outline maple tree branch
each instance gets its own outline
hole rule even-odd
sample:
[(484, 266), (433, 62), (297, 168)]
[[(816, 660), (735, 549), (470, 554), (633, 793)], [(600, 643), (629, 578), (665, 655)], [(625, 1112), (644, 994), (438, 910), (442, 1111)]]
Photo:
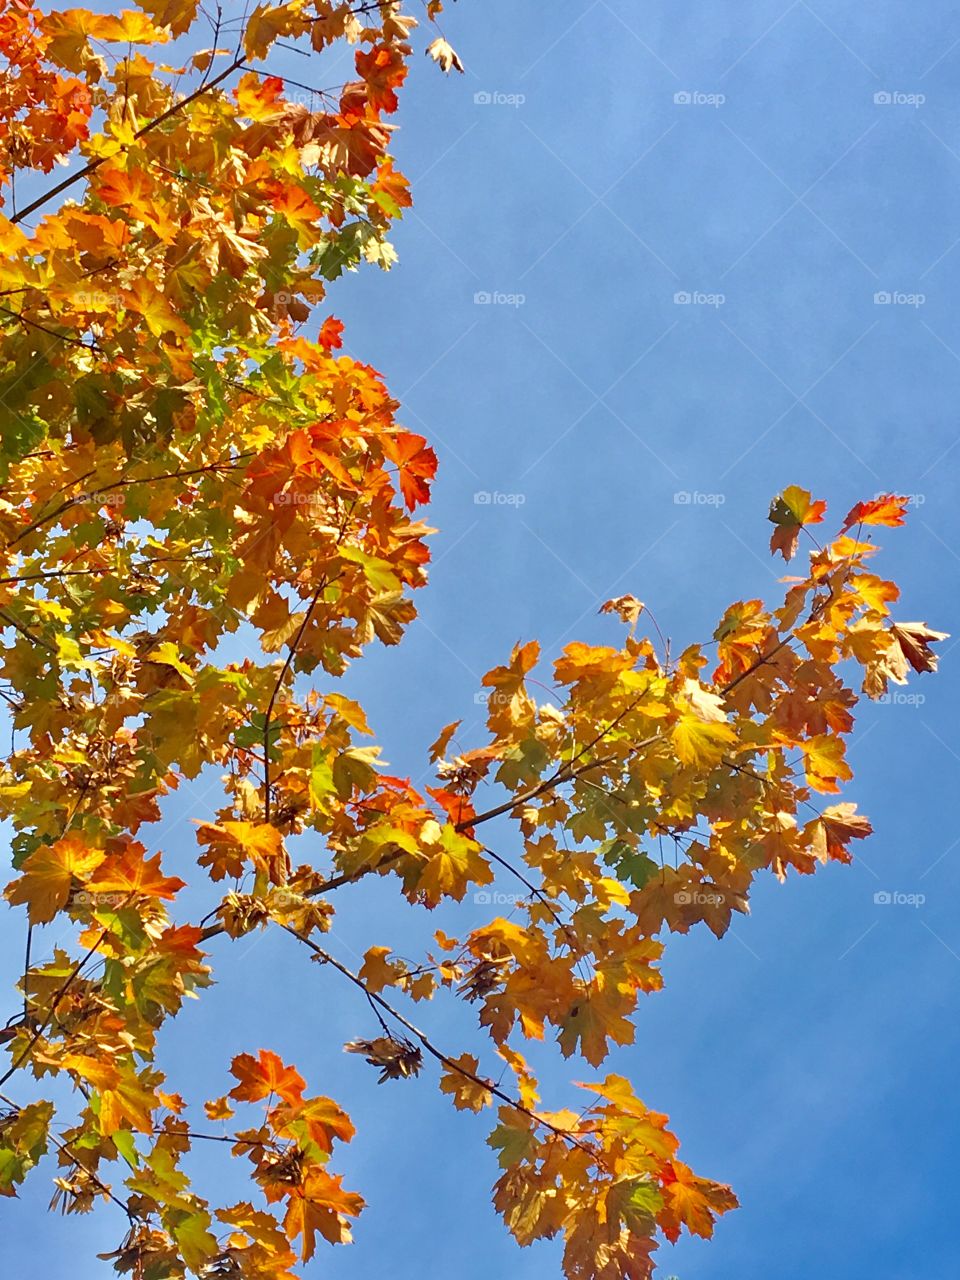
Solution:
[[(646, 694), (641, 694), (617, 715), (606, 728), (601, 731), (568, 762), (547, 779), (515, 797), (466, 821), (456, 824), (457, 832), (467, 830), (481, 823), (510, 812), (515, 808), (576, 777), (590, 769), (612, 762), (617, 756), (604, 757), (572, 771), (570, 765), (603, 739), (632, 710), (636, 707)], [(749, 676), (766, 664), (795, 637), (795, 626), (770, 650), (761, 656), (744, 671), (719, 690), (719, 696), (724, 697)], [(835, 591), (812, 609), (806, 621), (810, 621), (825, 609), (835, 597)], [(634, 745), (632, 751), (640, 751), (660, 740), (661, 735), (657, 734)]]
[[(124, 476), (97, 486), (95, 493), (106, 493), (116, 489), (141, 484), (149, 484), (201, 474), (233, 470), (237, 464), (247, 458), (255, 456), (255, 451), (250, 450), (243, 453), (239, 453), (228, 459), (193, 468), (164, 473), (158, 475), (135, 477)], [(49, 523), (65, 511), (84, 502), (87, 495), (80, 495), (67, 500), (51, 512), (35, 520), (5, 546), (4, 550), (9, 550), (31, 533)], [(93, 475), (94, 471), (89, 471), (71, 483), (80, 483)]]
[(0, 313), (5, 315), (28, 327), (32, 328), (67, 344), (81, 347), (84, 351), (93, 351), (98, 350), (96, 343), (87, 343), (78, 338), (63, 334), (31, 318), (4, 306), (0, 306)]
[[(102, 265), (83, 272), (76, 277), (77, 282), (91, 278), (120, 264), (121, 259), (113, 258)], [(38, 286), (30, 284), (8, 289), (0, 290), (0, 297), (8, 297), (18, 293), (32, 292)], [(24, 455), (30, 457), (36, 455)]]
[(265, 712), (263, 736), (264, 762), (264, 823), (270, 823), (271, 789), (269, 751), (270, 747), (269, 741), (272, 715), (275, 703), (287, 674), (295, 657), (298, 646), (311, 619), (315, 607), (329, 583), (324, 575), (313, 596), (301, 624), (291, 644), (287, 655), (273, 689)]
[[(48, 1131), (48, 1135), (60, 1151), (66, 1154), (77, 1167), (82, 1169), (91, 1180), (103, 1193), (123, 1210), (129, 1220), (133, 1221), (135, 1216), (127, 1204), (114, 1194), (109, 1186), (100, 1179), (96, 1173), (85, 1166), (70, 1149), (70, 1144), (52, 1132)], [(0, 1093), (0, 1100), (7, 1105), (19, 1115), (24, 1108), (5, 1095)]]
[[(455, 830), (461, 832), (494, 818), (510, 812), (517, 807), (565, 783), (575, 779), (585, 772), (606, 765), (620, 758), (616, 755), (608, 755), (586, 763), (573, 770), (566, 764), (547, 779), (506, 801), (502, 804), (462, 822), (455, 824)], [(631, 751), (638, 752), (662, 740), (662, 735), (658, 733), (632, 746)]]
[(31, 965), (31, 957), (33, 934), (33, 925), (28, 919), (28, 927), (26, 937), (24, 960), (24, 966), (22, 982), (23, 986), (23, 1021), (26, 1022), (29, 1017), (29, 1006), (28, 981)]
[[(78, 569), (56, 569), (28, 574), (0, 577), (0, 585), (7, 585), (45, 580), (52, 578), (58, 579), (75, 576), (88, 576), (121, 572), (121, 566), (112, 565)], [(187, 563), (192, 564), (206, 562), (212, 560), (214, 556), (194, 556), (190, 557), (154, 557), (141, 564), (128, 566), (128, 568), (138, 572), (149, 570), (154, 564), (169, 563)]]
[[(202, 84), (193, 92), (177, 102), (138, 130), (134, 136), (136, 141), (153, 130), (201, 96), (216, 87), (239, 69), (245, 59), (238, 57), (221, 73), (207, 83)], [(10, 220), (12, 224), (20, 223), (51, 200), (77, 183), (88, 177), (104, 164), (107, 157), (98, 157), (88, 163), (76, 173), (67, 177), (12, 216)]]
[(82, 969), (96, 952), (109, 931), (105, 926), (82, 958), (76, 962), (68, 976), (55, 993), (43, 1021), (39, 1023), (21, 1054), (14, 1060), (8, 1069), (0, 1078), (0, 1086), (6, 1083), (27, 1060), (31, 1055), (39, 1039), (51, 1024), (56, 1010)]
[[(720, 695), (725, 696), (756, 671), (767, 663), (796, 637), (797, 625), (795, 624), (781, 639), (773, 648), (759, 657), (743, 672), (733, 679), (720, 689)], [(826, 609), (836, 598), (838, 593), (836, 589), (832, 588), (829, 595), (813, 606), (803, 625), (810, 622)], [(852, 567), (852, 563), (848, 563), (847, 575)]]
[(753, 674), (759, 669), (771, 661), (771, 659), (795, 638), (795, 628), (792, 628), (774, 647), (762, 655), (745, 670), (720, 689), (720, 696), (726, 696), (743, 681)]
[(507, 859), (498, 854), (485, 845), (481, 845), (483, 852), (513, 875), (527, 888), (534, 897), (541, 901), (559, 927), (569, 938), (572, 933), (571, 927), (559, 914), (548, 895), (540, 888), (536, 886), (519, 870)]
[(426, 1051), (444, 1066), (487, 1091), (515, 1110), (523, 1114), (558, 1137), (573, 1144), (588, 1153), (595, 1160), (599, 1154), (595, 1149), (579, 1140), (576, 1135), (555, 1125), (524, 1104), (501, 1089), (491, 1081), (477, 1075), (463, 1067), (434, 1045), (426, 1034), (391, 1005), (380, 994), (371, 992), (359, 976), (318, 945), (289, 926), (281, 923), (280, 927), (310, 949), (324, 963), (329, 964), (359, 988), (370, 1001), (375, 1003), (397, 1022), (418, 1039)]
[(44, 638), (36, 635), (5, 610), (0, 609), (0, 620), (11, 626), (20, 633), (33, 644), (41, 646), (54, 653), (57, 653), (56, 647)]
[[(191, 1139), (234, 1144), (241, 1143), (247, 1146), (257, 1146), (279, 1148), (281, 1144), (275, 1139), (257, 1139), (235, 1135), (213, 1135), (192, 1131), (172, 1130), (176, 1135)], [(172, 1131), (161, 1127), (155, 1127), (152, 1132), (159, 1135), (168, 1134)]]

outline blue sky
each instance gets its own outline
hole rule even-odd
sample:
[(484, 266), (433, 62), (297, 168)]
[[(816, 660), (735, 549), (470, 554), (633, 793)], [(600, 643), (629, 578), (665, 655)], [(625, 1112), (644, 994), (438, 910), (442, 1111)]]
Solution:
[[(881, 566), (904, 586), (900, 615), (960, 634), (955, 468), (960, 456), (960, 5), (746, 0), (739, 4), (567, 0), (561, 7), (505, 0), (449, 3), (445, 27), (469, 74), (445, 80), (421, 57), (401, 107), (397, 154), (417, 200), (395, 236), (400, 266), (349, 277), (332, 295), (350, 351), (379, 367), (403, 402), (402, 421), (430, 437), (442, 460), (430, 518), (437, 527), (431, 585), (420, 597), (421, 617), (400, 649), (373, 653), (348, 676), (348, 690), (365, 701), (393, 770), (423, 778), (427, 747), (443, 724), (463, 716), (462, 741), (481, 741), (480, 677), (519, 639), (540, 638), (550, 658), (571, 638), (602, 642), (617, 632), (598, 604), (628, 590), (646, 601), (676, 646), (707, 638), (730, 600), (775, 594), (779, 569), (766, 553), (768, 500), (787, 483), (807, 486), (840, 518), (855, 501), (891, 489), (915, 496), (908, 526), (884, 533)], [(806, 1280), (813, 1273), (859, 1280), (954, 1280), (960, 1253), (951, 1215), (960, 1114), (952, 1099), (960, 1039), (960, 840), (951, 830), (960, 748), (954, 726), (960, 676), (948, 641), (941, 675), (911, 684), (916, 700), (864, 707), (851, 755), (858, 776), (850, 792), (877, 831), (855, 866), (757, 887), (752, 913), (719, 942), (706, 932), (668, 941), (665, 990), (641, 1005), (637, 1043), (614, 1057), (648, 1105), (667, 1112), (697, 1172), (733, 1183), (744, 1206), (721, 1223), (714, 1241), (662, 1249), (662, 1275), (687, 1280)], [(375, 1031), (363, 1001), (333, 975), (304, 963), (290, 939), (267, 936), (216, 949), (220, 980), (165, 1038), (166, 1060), (182, 1087), (204, 1098), (222, 1094), (231, 1054), (267, 1044), (353, 1112), (360, 1132), (339, 1163), (369, 1202), (352, 1248), (324, 1252), (306, 1274), (353, 1280), (388, 1269), (395, 1280), (449, 1272), (467, 1280), (508, 1272), (521, 1280), (559, 1275), (559, 1249), (547, 1244), (519, 1252), (488, 1205), (496, 1161), (483, 1144), (490, 1120), (453, 1113), (427, 1070), (419, 1082), (383, 1086), (341, 1043)], [(123, 1220), (108, 1207), (84, 1221), (43, 1217), (49, 1189), (40, 1173), (0, 1220), (22, 1233), (8, 1260), (24, 1280), (108, 1274), (92, 1254), (115, 1247)], [(464, 932), (485, 917), (482, 905), (436, 914), (409, 911), (388, 882), (343, 890), (332, 945), (347, 963), (375, 942), (415, 952), (437, 925)], [(206, 779), (177, 795), (155, 840), (171, 870), (188, 866), (196, 850), (187, 817), (206, 815), (219, 799)], [(457, 1050), (474, 1042), (469, 1016), (440, 1005), (417, 1010), (438, 1041)], [(197, 1158), (217, 1195), (246, 1192), (218, 1149)], [(878, 891), (925, 896), (921, 906), (875, 904)], [(1, 943), (9, 972), (20, 961), (19, 927)], [(561, 1067), (546, 1074), (559, 1105), (568, 1075)]]

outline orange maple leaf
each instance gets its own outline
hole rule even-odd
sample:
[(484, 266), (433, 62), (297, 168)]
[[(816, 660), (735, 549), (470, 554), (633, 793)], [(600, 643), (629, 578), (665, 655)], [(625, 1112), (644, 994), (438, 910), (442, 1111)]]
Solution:
[(260, 1049), (257, 1060), (247, 1053), (237, 1055), (232, 1061), (230, 1071), (240, 1082), (227, 1095), (239, 1101), (254, 1102), (274, 1094), (291, 1104), (302, 1103), (305, 1082), (295, 1068), (284, 1064), (278, 1055), (268, 1050)]
[(878, 525), (893, 527), (904, 525), (909, 498), (887, 494), (866, 502), (858, 502), (847, 514), (841, 532), (845, 531), (855, 524)]

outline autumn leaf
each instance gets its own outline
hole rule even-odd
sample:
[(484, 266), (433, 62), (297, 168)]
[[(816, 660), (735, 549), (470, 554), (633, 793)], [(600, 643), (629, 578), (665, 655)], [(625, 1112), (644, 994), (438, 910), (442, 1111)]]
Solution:
[(209, 866), (212, 879), (219, 880), (227, 876), (241, 877), (249, 864), (258, 870), (266, 873), (274, 883), (281, 883), (285, 877), (286, 854), (280, 832), (270, 824), (249, 822), (226, 821), (218, 824), (198, 822), (197, 841), (208, 848), (199, 860), (200, 865)]
[(173, 36), (178, 36), (189, 30), (196, 16), (200, 0), (137, 0), (139, 7), (149, 13), (159, 27), (169, 27)]
[(851, 803), (843, 803), (825, 808), (816, 821), (812, 848), (815, 855), (822, 861), (832, 858), (846, 863), (853, 859), (848, 846), (851, 840), (867, 838), (874, 831), (868, 819), (856, 812), (856, 806)]
[(323, 320), (318, 337), (319, 344), (328, 351), (343, 347), (342, 335), (344, 326), (341, 321), (331, 316)]
[(561, 1020), (558, 1041), (563, 1057), (570, 1057), (577, 1051), (592, 1065), (596, 1066), (603, 1062), (609, 1051), (608, 1042), (611, 1038), (617, 1044), (624, 1045), (632, 1042), (634, 1034), (632, 1025), (624, 1014), (631, 1008), (617, 992), (605, 989), (595, 981), (588, 986)]
[(141, 1081), (136, 1075), (127, 1076), (117, 1064), (82, 1054), (67, 1054), (62, 1061), (62, 1067), (78, 1076), (95, 1089), (99, 1097), (99, 1131), (108, 1138), (122, 1127), (130, 1126), (141, 1133), (149, 1134), (153, 1133), (153, 1112), (160, 1102), (155, 1090)]
[(388, 437), (384, 442), (384, 453), (397, 465), (401, 490), (407, 508), (412, 511), (416, 506), (428, 502), (430, 494), (430, 483), (434, 478), (437, 467), (437, 456), (428, 446), (424, 437), (408, 432), (403, 432)]
[(109, 855), (99, 865), (94, 874), (85, 884), (89, 894), (121, 894), (125, 898), (131, 898), (135, 895), (172, 901), (181, 888), (185, 888), (185, 882), (177, 877), (166, 877), (161, 874), (160, 867), (161, 854), (157, 854), (151, 859), (145, 859), (145, 847), (135, 842), (128, 842), (119, 853)]
[(0, 1195), (11, 1197), (17, 1194), (16, 1189), (25, 1179), (27, 1174), (47, 1151), (50, 1124), (54, 1114), (53, 1104), (48, 1101), (38, 1101), (18, 1108), (14, 1114), (6, 1117), (0, 1129)]
[[(240, 113), (254, 121), (272, 120), (282, 114), (284, 106), (284, 82), (280, 77), (272, 76), (264, 77), (251, 73), (247, 73), (239, 79), (234, 91)], [(276, 208), (276, 197), (273, 202)]]
[(422, 846), (423, 861), (416, 873), (415, 890), (428, 906), (435, 906), (446, 896), (461, 902), (470, 883), (483, 886), (492, 883), (494, 876), (489, 864), (475, 841), (459, 833), (447, 822), (436, 834), (432, 841)]
[(349, 1243), (352, 1237), (347, 1219), (358, 1216), (365, 1206), (361, 1195), (343, 1190), (341, 1178), (331, 1176), (319, 1169), (313, 1169), (302, 1186), (293, 1190), (288, 1200), (288, 1206), (284, 1221), (284, 1230), (291, 1241), (301, 1238), (301, 1260), (306, 1263), (315, 1254), (315, 1235), (319, 1234), (331, 1244)]
[(440, 1091), (452, 1095), (455, 1108), (459, 1110), (470, 1110), (478, 1112), (491, 1103), (493, 1096), (489, 1089), (490, 1081), (483, 1082), (479, 1074), (479, 1063), (476, 1057), (468, 1053), (464, 1053), (444, 1066), (441, 1076)]
[(69, 901), (74, 882), (83, 883), (107, 857), (102, 849), (91, 848), (81, 836), (69, 835), (49, 846), (42, 847), (28, 857), (23, 864), (21, 876), (6, 887), (5, 896), (11, 905), (26, 904), (31, 924), (49, 923)]
[(235, 1113), (234, 1109), (230, 1105), (226, 1095), (219, 1098), (204, 1103), (204, 1110), (208, 1119), (213, 1120), (222, 1120), (231, 1118)]
[(323, 1153), (330, 1154), (335, 1140), (349, 1142), (355, 1135), (355, 1129), (347, 1113), (330, 1098), (318, 1096), (293, 1105), (278, 1107), (270, 1118), (276, 1132), (281, 1136), (295, 1138), (303, 1148), (309, 1140)]
[(536, 1135), (529, 1118), (506, 1107), (502, 1107), (499, 1112), (501, 1121), (488, 1138), (488, 1145), (499, 1152), (498, 1160), (502, 1168), (508, 1168), (526, 1159), (537, 1147)]
[(809, 492), (797, 486), (789, 486), (772, 502), (768, 519), (776, 526), (770, 542), (771, 551), (775, 554), (778, 550), (786, 561), (791, 560), (796, 552), (800, 532), (803, 527), (822, 522), (826, 506), (825, 501), (813, 501)]
[(363, 1055), (368, 1064), (380, 1069), (379, 1084), (391, 1079), (402, 1079), (419, 1073), (422, 1065), (422, 1051), (409, 1041), (396, 1039), (388, 1036), (382, 1036), (371, 1040), (360, 1040), (348, 1042), (344, 1047), (345, 1052)]
[(839, 782), (849, 780), (852, 776), (852, 771), (846, 762), (843, 742), (839, 737), (821, 734), (813, 737), (801, 744), (807, 781), (813, 789), (822, 793), (835, 793), (839, 791)]
[(672, 741), (679, 760), (685, 765), (700, 767), (709, 767), (719, 762), (726, 751), (737, 743), (737, 734), (733, 726), (725, 722), (707, 721), (692, 713), (684, 713), (679, 716), (671, 732)]
[(695, 1176), (686, 1165), (675, 1161), (669, 1168), (664, 1178), (665, 1213), (658, 1218), (661, 1228), (668, 1239), (674, 1242), (679, 1237), (681, 1223), (693, 1234), (706, 1238), (712, 1237), (716, 1216), (738, 1207), (738, 1201), (729, 1188)]
[(930, 649), (932, 644), (949, 638), (949, 634), (932, 630), (924, 623), (895, 623), (890, 628), (893, 636), (907, 661), (919, 673), (936, 671), (938, 666), (938, 656)]
[(287, 4), (260, 3), (251, 13), (245, 25), (244, 46), (248, 58), (264, 58), (272, 45), (282, 36), (297, 35), (303, 29), (304, 21), (301, 15), (302, 5), (295, 0)]
[(847, 514), (843, 526), (844, 531), (855, 525), (863, 524), (896, 527), (904, 524), (909, 498), (888, 494), (866, 502), (858, 502)]
[(300, 1104), (306, 1083), (294, 1067), (285, 1066), (280, 1058), (272, 1051), (261, 1049), (256, 1059), (245, 1053), (236, 1056), (231, 1063), (230, 1072), (240, 1081), (230, 1092), (228, 1096), (238, 1101), (255, 1102), (269, 1096), (275, 1095), (290, 1104)]
[(462, 721), (456, 720), (445, 726), (441, 733), (429, 749), (429, 758), (431, 763), (435, 763), (445, 757), (447, 749)]
[(447, 73), (452, 69), (462, 73), (465, 69), (457, 53), (443, 37), (436, 37), (426, 49), (427, 55), (437, 62), (443, 71)]
[(613, 613), (620, 617), (625, 623), (629, 623), (632, 629), (636, 627), (639, 618), (644, 609), (645, 605), (635, 597), (629, 594), (608, 600), (601, 605), (599, 612), (602, 614)]
[(375, 994), (381, 991), (386, 987), (396, 985), (405, 968), (400, 964), (388, 962), (387, 958), (391, 952), (389, 947), (375, 946), (368, 949), (365, 956), (363, 965), (359, 971), (359, 976), (364, 982), (367, 990)]

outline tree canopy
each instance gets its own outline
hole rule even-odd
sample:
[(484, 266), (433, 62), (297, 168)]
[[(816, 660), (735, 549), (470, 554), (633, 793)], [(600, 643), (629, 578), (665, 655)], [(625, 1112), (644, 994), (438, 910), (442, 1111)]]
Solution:
[[(224, 1062), (222, 1097), (181, 1097), (177, 1063), (157, 1052), (158, 1031), (231, 960), (231, 943), (258, 929), (284, 929), (375, 1017), (376, 1035), (346, 1045), (390, 1082), (432, 1071), (456, 1109), (491, 1112), (495, 1205), (519, 1244), (560, 1236), (568, 1280), (644, 1280), (660, 1238), (709, 1234), (736, 1196), (682, 1162), (669, 1122), (604, 1065), (611, 1047), (631, 1044), (641, 995), (660, 989), (663, 936), (704, 925), (721, 937), (759, 875), (809, 874), (828, 861), (846, 862), (871, 825), (840, 792), (852, 775), (844, 753), (857, 702), (936, 667), (934, 629), (892, 617), (899, 589), (871, 570), (873, 529), (903, 524), (907, 500), (893, 495), (858, 503), (821, 543), (826, 505), (793, 486), (773, 500), (771, 551), (792, 563), (803, 538), (805, 559), (774, 608), (755, 598), (730, 604), (710, 640), (673, 651), (647, 607), (630, 594), (608, 601), (610, 644), (568, 643), (544, 679), (537, 642), (521, 643), (486, 674), (487, 734), (461, 743), (455, 718), (427, 748), (435, 779), (423, 790), (385, 771), (365, 712), (337, 683), (371, 645), (400, 643), (427, 578), (431, 529), (422, 521), (437, 463), (428, 441), (399, 424), (400, 408), (374, 367), (343, 354), (342, 323), (324, 310), (325, 286), (362, 263), (391, 266), (390, 227), (412, 200), (390, 157), (393, 116), (412, 55), (422, 49), (448, 73), (463, 67), (441, 30), (439, 0), (424, 5), (429, 39), (396, 1), (260, 3), (244, 20), (202, 13), (196, 0), (145, 0), (120, 14), (41, 10), (28, 0), (0, 4), (0, 423), (0, 690), (14, 735), (0, 774), (0, 815), (11, 825), (14, 874), (4, 893), (24, 930), (26, 950), (3, 1040), (0, 1192), (11, 1196), (48, 1151), (58, 1164), (54, 1204), (69, 1213), (120, 1211), (114, 1268), (144, 1280), (196, 1275), (246, 1280), (293, 1276), (323, 1242), (346, 1243), (365, 1202), (336, 1172), (338, 1146), (355, 1138), (354, 1120), (297, 1066), (262, 1045)], [(506, 874), (516, 882), (522, 906), (405, 960), (379, 935), (353, 969), (327, 943), (333, 913), (353, 911), (350, 886), (376, 875), (392, 883), (399, 913), (460, 901)], [(199, 919), (177, 906), (185, 882), (150, 838), (165, 796), (206, 769), (223, 780), (216, 820), (198, 820), (190, 886), (207, 904)], [(206, 1136), (249, 1165), (250, 1200), (221, 1205), (182, 1168), (193, 1141)], [(429, 1025), (440, 1001), (471, 1004), (484, 1037), (483, 1056), (446, 1043)], [(544, 1040), (572, 1062), (568, 1096), (542, 1101), (527, 1045)], [(279, 47), (294, 45), (318, 78), (346, 51), (351, 79), (339, 86), (293, 82), (270, 65)], [(512, 839), (490, 847), (487, 823), (506, 818)], [(231, 636), (261, 656), (226, 660)]]

